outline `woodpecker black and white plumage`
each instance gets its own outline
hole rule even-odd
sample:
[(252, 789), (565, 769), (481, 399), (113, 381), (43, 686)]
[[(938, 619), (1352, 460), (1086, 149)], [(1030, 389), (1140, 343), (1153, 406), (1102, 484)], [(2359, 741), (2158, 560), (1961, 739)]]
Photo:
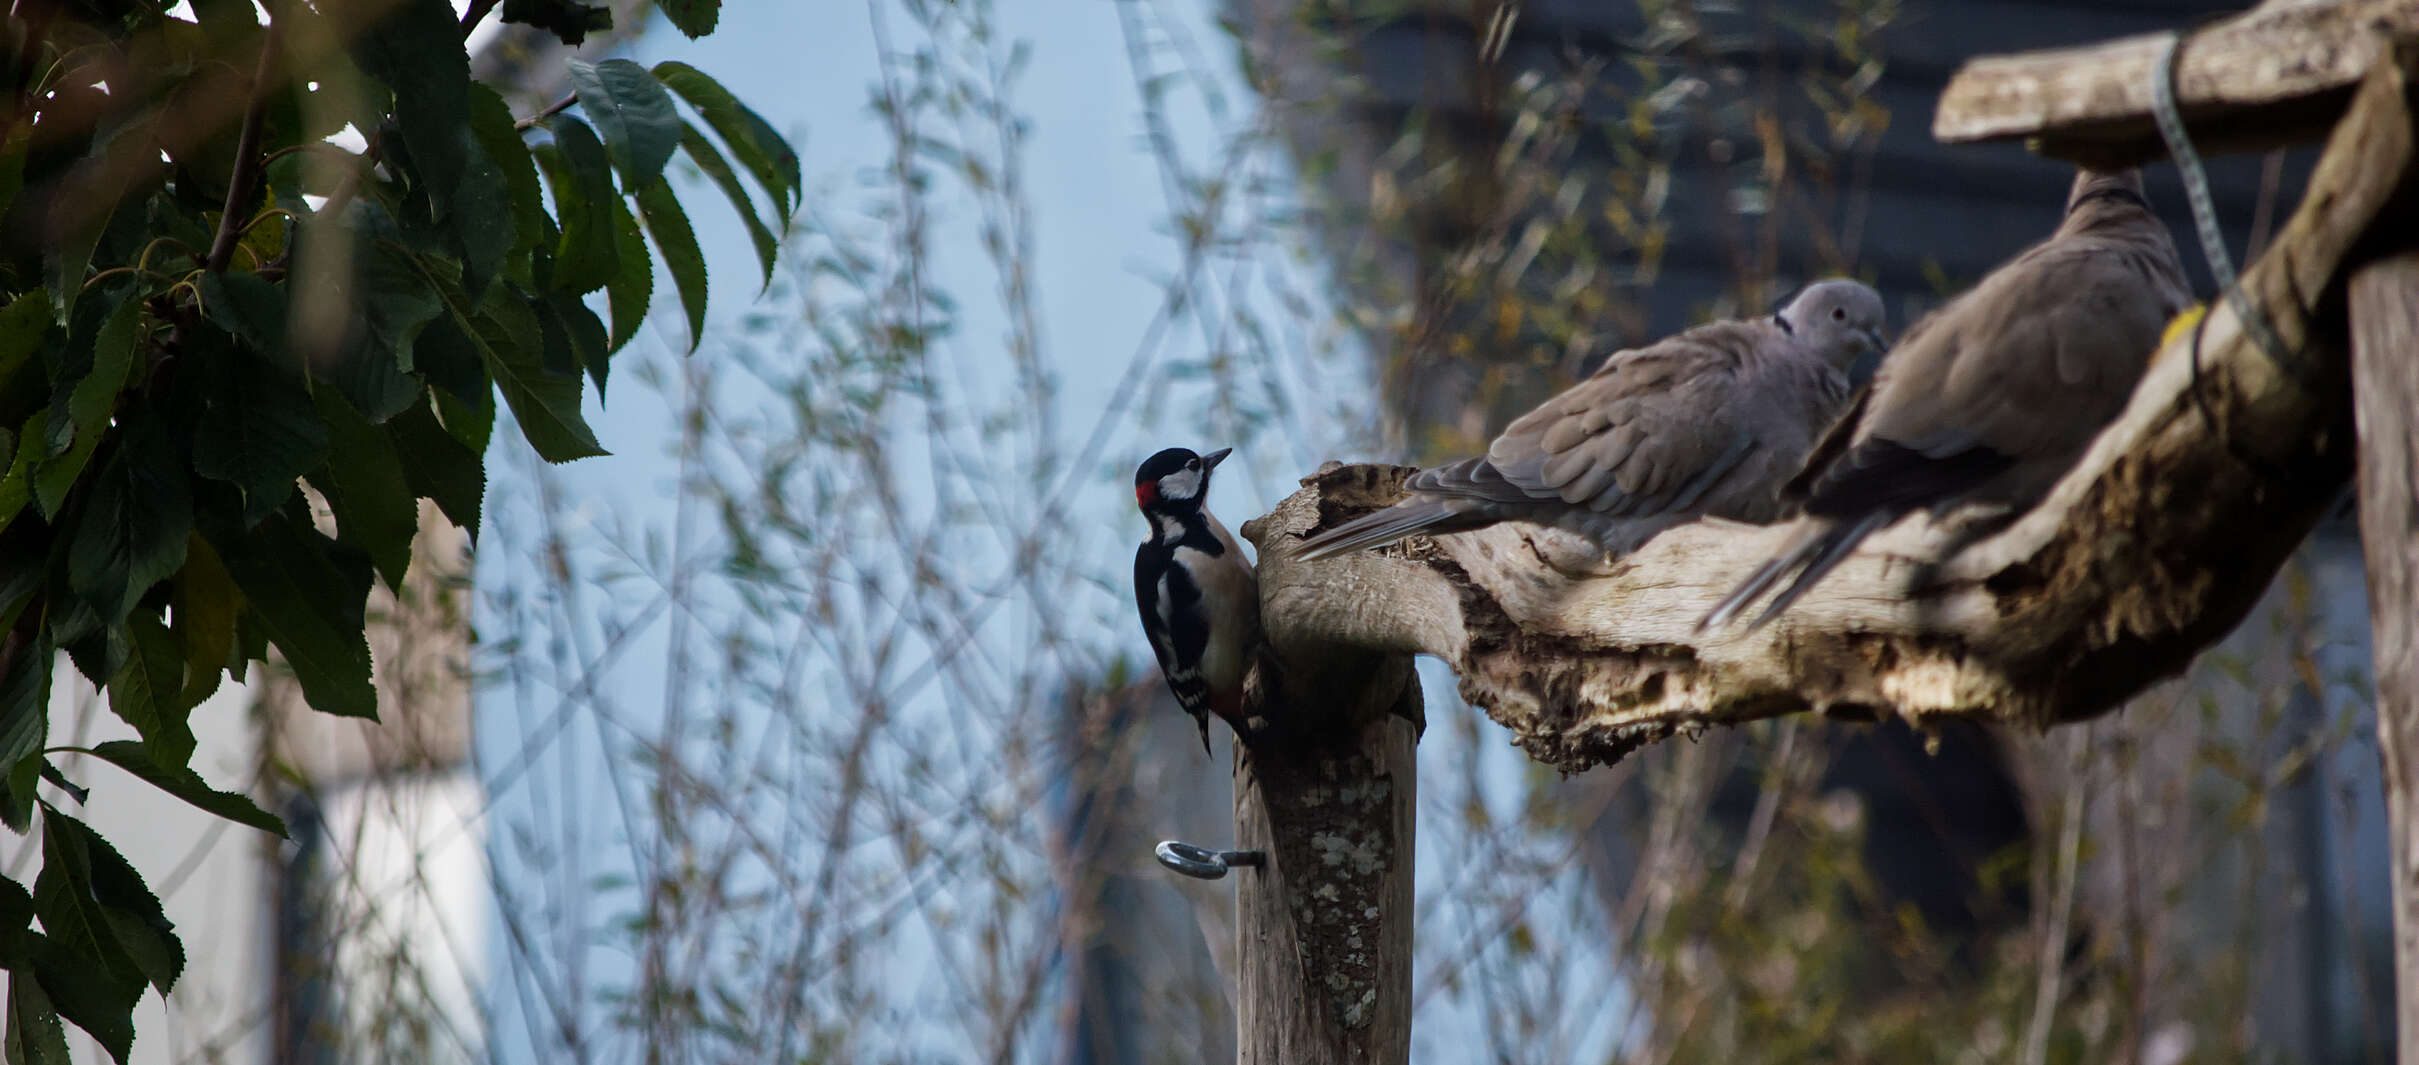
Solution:
[(1406, 481), (1407, 500), (1306, 538), (1299, 556), (1305, 562), (1394, 543), (1409, 535), (1463, 532), (1510, 520), (1550, 525), (1583, 535), (1610, 556), (1626, 555), (1665, 529), (1708, 515), (1761, 524), (1785, 516), (1777, 491), (1845, 404), (1850, 391), (1846, 370), (1857, 356), (1882, 348), (1883, 303), (1877, 292), (1853, 280), (1816, 282), (1769, 318), (1706, 323), (1644, 347), (1615, 352), (1595, 373), (1510, 423), (1483, 455), (1424, 470)]
[(1263, 640), (1256, 577), (1234, 538), (1205, 506), (1212, 470), (1232, 452), (1224, 448), (1202, 456), (1181, 447), (1156, 452), (1138, 468), (1135, 479), (1136, 504), (1150, 523), (1150, 535), (1137, 550), (1134, 582), (1140, 618), (1168, 684), (1181, 705), (1199, 724), (1205, 753), (1209, 751), (1208, 718), (1213, 713), (1226, 721), (1247, 744), (1259, 733), (1246, 718), (1243, 700), (1244, 675)]

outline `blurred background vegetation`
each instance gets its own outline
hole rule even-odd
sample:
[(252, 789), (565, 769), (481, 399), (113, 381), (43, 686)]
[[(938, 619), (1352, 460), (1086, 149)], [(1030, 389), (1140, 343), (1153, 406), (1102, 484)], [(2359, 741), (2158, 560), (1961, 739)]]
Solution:
[[(1936, 88), (1966, 55), (2100, 39), (2192, 21), (2205, 4), (1831, 2), (1546, 4), (1126, 0), (1037, 14), (984, 3), (868, 3), (863, 96), (798, 112), (812, 186), (783, 277), (749, 316), (646, 372), (677, 427), (665, 508), (568, 519), (577, 491), (531, 463), (480, 552), (481, 751), (535, 756), (527, 820), (498, 826), (496, 863), (540, 882), (505, 903), (526, 937), (496, 978), (497, 1046), (541, 1056), (715, 1060), (1186, 1062), (1231, 1057), (1227, 886), (1180, 883), (1148, 861), (1151, 841), (1227, 839), (1226, 759), (1192, 755), (1127, 617), (1125, 472), (1158, 445), (1239, 446), (1249, 465), (1214, 500), (1232, 523), (1261, 510), (1325, 457), (1428, 460), (1460, 453), (1615, 349), (1717, 314), (1759, 314), (1809, 278), (1853, 272), (1889, 293), (1895, 329), (2051, 227), (2066, 174), (2016, 149), (1940, 150), (1925, 133)], [(2097, 724), (2046, 736), (1801, 720), (1708, 735), (1568, 780), (1529, 765), (1434, 675), (1420, 809), (1418, 1061), (2366, 1061), (2390, 1046), (2382, 844), (2356, 545), (2331, 525), (2241, 633), (2182, 680)], [(1147, 158), (1158, 194), (1140, 231), (1050, 213), (1089, 150)], [(2306, 159), (2223, 159), (2215, 175), (2238, 254), (2293, 202)], [(1051, 263), (1066, 242), (1149, 285), (1111, 290)], [(1051, 63), (1115, 67), (1117, 94), (1068, 94)], [(594, 683), (616, 656), (647, 656), (652, 687)], [(2158, 168), (2152, 194), (2184, 233), (2173, 172)]]
[[(486, 845), (469, 904), (493, 921), (482, 950), (391, 944), (372, 962), (392, 989), (465, 979), (482, 990), (481, 1018), (445, 1017), (442, 996), (352, 992), (378, 1019), (313, 1030), (279, 1061), (411, 1055), (512, 1061), (1189, 1062), (1232, 1058), (1230, 886), (1179, 882), (1149, 861), (1150, 842), (1228, 838), (1228, 743), (1202, 761), (1133, 630), (1125, 572), (1140, 526), (1123, 491), (1132, 464), (1161, 445), (1238, 447), (1212, 503), (1235, 525), (1329, 457), (1427, 461), (1460, 453), (1615, 350), (1713, 315), (1761, 313), (1810, 278), (1855, 273), (1889, 294), (1893, 330), (2052, 227), (2066, 177), (2017, 149), (1938, 149), (1927, 136), (1932, 96), (1964, 57), (2181, 26), (2219, 9), (2198, 0), (1616, 0), (1127, 0), (1077, 5), (871, 0), (862, 5), (733, 5), (706, 65), (793, 135), (809, 185), (775, 280), (750, 309), (715, 317), (692, 356), (683, 322), (665, 317), (631, 348), (595, 424), (616, 456), (550, 468), (501, 433), (473, 574), (433, 594), (472, 626), (473, 791), (439, 818)], [(1420, 811), (1414, 1059), (1438, 1062), (2360, 1062), (2392, 1046), (2384, 844), (2357, 543), (2340, 521), (2317, 534), (2253, 620), (2184, 678), (2095, 723), (2046, 735), (1799, 719), (1704, 735), (1566, 780), (1528, 763), (1431, 667)], [(2238, 254), (2294, 203), (2306, 159), (2222, 159), (2213, 171)], [(718, 292), (749, 285), (744, 233), (699, 219)], [(609, 44), (651, 62), (700, 50), (652, 31)], [(2156, 168), (2152, 199), (2181, 219), (2173, 172)], [(408, 874), (365, 904), (441, 891)], [(321, 920), (332, 941), (375, 921)]]

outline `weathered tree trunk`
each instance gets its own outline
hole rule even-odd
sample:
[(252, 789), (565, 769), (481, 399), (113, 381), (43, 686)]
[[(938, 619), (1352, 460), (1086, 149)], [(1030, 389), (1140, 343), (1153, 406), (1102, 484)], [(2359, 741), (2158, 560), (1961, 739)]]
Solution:
[[(1317, 635), (1322, 620), (1273, 608), (1267, 613), (1270, 643), (1284, 654), (1282, 692), (1262, 673), (1258, 706), (1285, 731), (1281, 739), (1239, 754), (1235, 774), (1236, 847), (1265, 853), (1262, 866), (1237, 870), (1237, 1018), (1241, 1065), (1400, 1065), (1409, 1061), (1417, 727), (1423, 698), (1409, 656), (1342, 647)], [(1275, 514), (1243, 526), (1264, 560), (1275, 552), (1273, 540), (1288, 536), (1284, 505)]]
[(2383, 755), (2391, 844), (2391, 885), (2396, 940), (2398, 1060), (2405, 1065), (2419, 1065), (2419, 616), (2419, 455), (2419, 249), (2403, 251), (2361, 268), (2350, 284), (2355, 410), (2359, 447), (2359, 508), (2372, 620), (2379, 740)]
[[(1409, 1060), (1416, 748), (1410, 723), (1390, 717), (1312, 743), (1241, 756), (1236, 771), (1236, 846), (1266, 852), (1265, 865), (1238, 871), (1238, 1026), (1242, 1065), (1289, 1065), (1308, 1062), (1398, 1065)], [(1419, 697), (1415, 680), (1405, 690), (1407, 698)]]

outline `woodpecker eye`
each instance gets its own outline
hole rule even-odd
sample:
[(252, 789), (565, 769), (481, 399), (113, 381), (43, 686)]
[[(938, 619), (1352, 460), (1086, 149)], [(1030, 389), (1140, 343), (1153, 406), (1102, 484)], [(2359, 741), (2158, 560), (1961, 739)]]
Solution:
[(1845, 313), (1844, 308), (1835, 308), (1831, 313), (1831, 317), (1836, 321), (1844, 321), (1845, 317)]

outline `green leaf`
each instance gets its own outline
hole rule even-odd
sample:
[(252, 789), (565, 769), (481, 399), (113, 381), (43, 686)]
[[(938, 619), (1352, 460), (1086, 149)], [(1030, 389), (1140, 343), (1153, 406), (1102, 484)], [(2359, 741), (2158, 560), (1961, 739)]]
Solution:
[(713, 32), (718, 22), (721, 0), (656, 0), (656, 5), (679, 31), (691, 39), (696, 39)]
[[(530, 303), (539, 327), (542, 345), (541, 366), (546, 373), (557, 376), (576, 375), (582, 372), (582, 354), (575, 349), (566, 324), (556, 310), (552, 300), (538, 299)], [(577, 302), (577, 297), (558, 297), (567, 300)], [(604, 401), (600, 390), (600, 404)]]
[(588, 125), (568, 115), (555, 115), (545, 123), (554, 134), (554, 144), (535, 149), (535, 155), (553, 191), (562, 230), (553, 253), (551, 288), (582, 295), (604, 286), (618, 269), (611, 212), (607, 202), (615, 196), (605, 150)]
[(203, 272), (197, 285), (206, 318), (271, 361), (282, 364), (288, 361), (288, 310), (286, 290), (254, 273)]
[(416, 340), (427, 324), (442, 316), (442, 304), (420, 268), (416, 256), (391, 239), (366, 241), (356, 258), (354, 341), (338, 360), (313, 360), (314, 377), (336, 384), (351, 403), (373, 421), (384, 420), (408, 406), (419, 397), (423, 384), (406, 372), (415, 362)]
[[(191, 704), (184, 702), (186, 660), (176, 637), (156, 618), (143, 612), (128, 617), (129, 655), (107, 686), (111, 710), (136, 730), (146, 748), (160, 764), (184, 766), (194, 753), (196, 742), (187, 720)], [(215, 661), (207, 667), (215, 673), (223, 667)]]
[(513, 250), (506, 258), (505, 275), (525, 284), (530, 282), (527, 252), (544, 231), (544, 199), (535, 162), (506, 101), (489, 86), (473, 82), (470, 95), (470, 129), (488, 158), (494, 162), (502, 173), (513, 223)]
[(121, 435), (123, 441), (94, 480), (75, 527), (66, 560), (69, 587), (99, 614), (104, 624), (114, 626), (136, 599), (153, 585), (175, 573), (184, 564), (186, 539), (193, 522), (190, 488), (184, 465), (151, 419), (130, 419)]
[(702, 255), (689, 222), (668, 182), (660, 181), (640, 192), (637, 198), (640, 217), (672, 276), (688, 320), (689, 330), (688, 350), (694, 351), (702, 338), (707, 300), (707, 275)]
[(0, 386), (12, 379), (28, 357), (40, 350), (52, 324), (51, 303), (48, 292), (43, 289), (36, 289), (20, 295), (4, 309), (0, 309)]
[(720, 83), (688, 64), (668, 60), (653, 67), (655, 77), (692, 106), (725, 143), (738, 163), (752, 174), (779, 208), (778, 214), (785, 222), (793, 214), (802, 194), (802, 176), (797, 154), (769, 122), (734, 98)]
[(490, 441), (495, 420), (495, 408), (491, 394), (479, 397), (482, 402), (472, 403), (459, 400), (447, 393), (439, 392), (433, 394), (436, 415), (447, 433), (473, 454), (484, 455)]
[(50, 784), (64, 792), (80, 805), (88, 802), (90, 789), (77, 785), (60, 770), (44, 758), (38, 775), (42, 781)]
[(521, 245), (508, 175), (498, 161), (489, 155), (477, 131), (466, 128), (459, 131), (464, 161), (462, 175), (444, 221), (445, 231), (460, 250), (464, 285), (471, 293), (479, 294), (506, 264), (513, 251)]
[(5, 1057), (7, 1065), (72, 1065), (58, 1012), (38, 980), (19, 977), (10, 981)]
[(187, 709), (198, 705), (218, 688), (234, 644), (238, 613), (244, 604), (241, 595), (209, 541), (195, 531), (187, 537), (187, 561), (174, 580), (172, 632), (176, 635), (185, 666), (185, 687), (178, 700)]
[(678, 144), (682, 125), (668, 91), (644, 68), (626, 59), (607, 59), (594, 65), (576, 57), (566, 60), (571, 82), (582, 106), (601, 138), (625, 189), (640, 189), (656, 182)]
[(117, 399), (127, 380), (141, 336), (139, 328), (140, 301), (129, 299), (119, 305), (109, 316), (93, 340), (92, 365), (69, 395), (66, 410), (75, 437), (70, 451), (42, 463), (34, 472), (35, 501), (45, 515), (56, 515), (108, 428)]
[(354, 41), (354, 57), (363, 72), (392, 89), (393, 119), (408, 152), (409, 168), (426, 187), (437, 219), (450, 215), (469, 160), (464, 147), (471, 141), (462, 134), (469, 124), (469, 64), (455, 13), (447, 0), (396, 0), (374, 26), (363, 27)]
[(381, 426), (393, 443), (414, 495), (434, 500), (451, 521), (468, 532), (475, 542), (478, 533), (485, 480), (482, 455), (469, 449), (451, 435), (424, 402)]
[(111, 763), (207, 813), (289, 839), (289, 829), (280, 818), (263, 810), (249, 796), (216, 790), (182, 762), (168, 762), (154, 756), (144, 745), (129, 741), (110, 741), (89, 749), (70, 748)]
[(568, 374), (554, 374), (545, 369), (542, 339), (534, 311), (515, 297), (490, 298), (471, 334), (483, 339), (480, 350), (526, 438), (545, 460), (556, 463), (606, 454), (581, 413), (581, 379), (576, 370)]
[(584, 367), (598, 386), (600, 406), (604, 403), (611, 350), (604, 324), (582, 300), (558, 294), (547, 298), (540, 310), (548, 325), (549, 344), (558, 335), (569, 344), (575, 367)]
[[(416, 400), (422, 385), (409, 374), (416, 336), (442, 309), (408, 253), (390, 238), (392, 227), (365, 209), (340, 240), (351, 252), (322, 263), (317, 252), (323, 241), (300, 241), (291, 286), (293, 306), (317, 308), (324, 313), (308, 316), (318, 328), (295, 331), (289, 337), (293, 355), (255, 346), (273, 367), (307, 366), (311, 378), (342, 390), (347, 399), (375, 421), (391, 416)], [(247, 340), (257, 339), (230, 329)]]
[(291, 514), (277, 513), (245, 532), (228, 529), (204, 530), (251, 608), (249, 617), (285, 657), (312, 708), (329, 714), (377, 719), (377, 702), (371, 682), (371, 659), (364, 636), (365, 602), (373, 575), (367, 558), (328, 538)]
[(457, 305), (460, 293), (446, 293), (450, 310), (479, 353), (533, 447), (550, 463), (605, 454), (580, 412), (581, 378), (575, 373), (563, 375), (548, 373), (543, 364), (543, 341), (536, 316), (522, 299), (500, 286), (492, 290), (473, 318), (468, 308)]
[[(5, 939), (7, 935), (28, 929), (35, 914), (35, 903), (27, 889), (16, 880), (0, 876), (0, 939)], [(1, 968), (14, 968), (14, 964), (5, 964)], [(12, 956), (5, 960), (12, 963), (17, 960)]]
[(123, 944), (105, 906), (95, 897), (93, 862), (81, 823), (45, 806), (43, 821), (44, 864), (32, 892), (47, 937), (37, 954), (34, 974), (63, 1016), (85, 1030), (119, 1062), (124, 1062), (134, 1037), (131, 1016), (148, 978), (143, 965)]
[(778, 250), (778, 238), (758, 217), (751, 198), (725, 158), (702, 133), (684, 123), (681, 146), (704, 174), (716, 184), (732, 204), (747, 230), (759, 260), (764, 287), (770, 286)]
[(422, 330), (414, 345), (412, 370), (445, 393), (475, 405), (491, 401), (493, 388), (476, 345), (453, 315), (442, 313)]
[[(243, 492), (245, 524), (256, 524), (293, 494), (298, 476), (326, 461), (329, 431), (316, 412), (309, 394), (288, 372), (231, 345), (214, 345), (203, 388), (205, 400), (192, 451), (193, 469), (202, 476), (234, 484)], [(210, 330), (196, 329), (188, 332), (189, 357)]]
[(612, 328), (607, 346), (607, 355), (617, 352), (635, 336), (644, 321), (651, 301), (654, 276), (653, 262), (636, 218), (624, 201), (617, 196), (612, 202), (615, 236), (620, 267), (606, 286), (607, 303), (612, 319)]
[(418, 528), (416, 500), (390, 438), (331, 390), (320, 390), (314, 397), (329, 428), (332, 446), (329, 467), (336, 491), (330, 494), (340, 540), (367, 553), (390, 589), (399, 590), (411, 557), (412, 542)]
[(555, 34), (564, 44), (576, 47), (583, 43), (587, 33), (608, 30), (612, 24), (610, 9), (569, 0), (505, 0), (502, 9), (502, 21), (524, 24)]
[(19, 780), (15, 771), (22, 762), (42, 762), (39, 753), (46, 739), (55, 648), (45, 632), (22, 650), (8, 666), (8, 672), (0, 681), (0, 765), (9, 773), (7, 804), (1, 807), (8, 827), (21, 833), (28, 827), (34, 798), (32, 773)]
[[(159, 902), (138, 873), (107, 841), (82, 821), (46, 808), (43, 820), (45, 865), (34, 894), (47, 929), (54, 909), (44, 909), (41, 880), (51, 880), (54, 868), (64, 865), (57, 884), (69, 894), (60, 900), (88, 922), (97, 938), (105, 938), (138, 975), (164, 995), (172, 989), (185, 964), (183, 949)], [(139, 752), (139, 744), (125, 744)]]
[(4, 475), (0, 475), (0, 530), (5, 530), (32, 499), (33, 472), (35, 465), (42, 457), (44, 443), (41, 430), (51, 419), (49, 408), (45, 407), (30, 414), (17, 436), (17, 445), (9, 467)]
[(129, 649), (120, 619), (102, 617), (98, 607), (68, 594), (46, 616), (54, 641), (65, 651), (76, 670), (97, 687), (105, 683), (120, 667)]
[[(86, 282), (91, 258), (111, 220), (111, 211), (87, 207), (63, 212), (64, 218), (52, 220), (58, 234), (44, 252), (45, 275), (56, 321), (70, 322), (75, 303)], [(123, 180), (110, 176), (111, 166), (97, 167), (103, 175), (93, 188), (80, 190), (78, 200), (88, 204), (118, 204), (126, 188)]]

